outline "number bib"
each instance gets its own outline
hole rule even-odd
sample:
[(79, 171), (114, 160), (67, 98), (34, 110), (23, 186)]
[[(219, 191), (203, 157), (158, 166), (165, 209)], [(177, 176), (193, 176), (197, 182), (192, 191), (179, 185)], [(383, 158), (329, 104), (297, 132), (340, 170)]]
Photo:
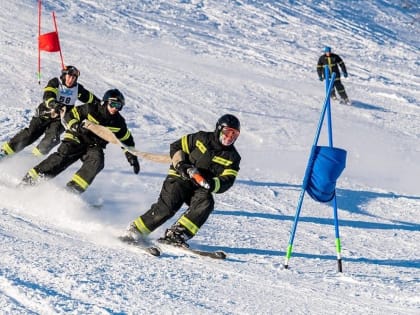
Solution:
[(59, 102), (69, 106), (73, 106), (76, 103), (78, 95), (78, 85), (72, 86), (74, 87), (69, 88), (64, 85), (60, 84), (58, 91), (58, 94), (57, 99)]

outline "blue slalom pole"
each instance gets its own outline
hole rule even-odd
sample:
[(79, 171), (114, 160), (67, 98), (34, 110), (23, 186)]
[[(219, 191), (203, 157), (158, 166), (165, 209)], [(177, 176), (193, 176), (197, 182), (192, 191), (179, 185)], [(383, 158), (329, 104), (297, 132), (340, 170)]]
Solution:
[(333, 204), (334, 212), (333, 210), (334, 216), (335, 235), (335, 239), (336, 251), (337, 259), (338, 271), (341, 272), (342, 272), (342, 267), (341, 248), (341, 242), (339, 234), (339, 227), (338, 218), (337, 203), (336, 196), (335, 194), (333, 200)]
[(284, 268), (288, 270), (288, 263), (290, 259), (292, 252), (293, 248), (293, 244), (297, 226), (304, 197), (305, 191), (308, 185), (309, 176), (314, 162), (316, 148), (319, 138), (325, 115), (327, 109), (330, 101), (330, 94), (333, 87), (336, 74), (333, 72), (330, 82), (326, 81), (328, 85), (326, 96), (321, 113), (320, 119), (317, 128), (308, 163), (306, 169), (302, 186), (301, 192), (296, 210), (294, 221), (290, 236), (285, 258)]
[[(337, 199), (334, 193), (333, 202), (333, 214), (334, 218), (335, 236), (335, 242), (337, 259), (338, 271), (342, 273), (341, 245), (341, 242), (339, 234), (339, 226), (337, 206)], [(330, 99), (328, 99), (327, 111), (328, 123), (329, 147), (333, 147), (332, 125), (331, 110)], [(324, 72), (327, 83), (329, 79), (329, 70), (328, 66), (325, 65)], [(327, 96), (328, 94), (328, 85), (326, 82)], [(330, 80), (334, 83), (333, 79)]]
[[(329, 98), (328, 96), (327, 104), (327, 116), (328, 128), (328, 132), (329, 146), (332, 147), (333, 147), (332, 126), (331, 109), (330, 100), (330, 96)], [(326, 91), (327, 95), (329, 96), (328, 91), (329, 86), (332, 81), (334, 85), (334, 80), (332, 77), (330, 83), (329, 76), (329, 70), (328, 66), (324, 66), (324, 74), (326, 82)]]

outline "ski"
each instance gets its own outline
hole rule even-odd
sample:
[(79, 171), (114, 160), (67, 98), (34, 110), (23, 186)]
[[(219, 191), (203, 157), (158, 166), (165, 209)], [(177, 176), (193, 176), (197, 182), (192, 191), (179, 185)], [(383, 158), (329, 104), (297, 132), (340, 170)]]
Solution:
[(201, 250), (176, 244), (176, 243), (167, 242), (166, 240), (162, 239), (157, 239), (160, 244), (166, 245), (175, 249), (178, 249), (187, 253), (190, 253), (194, 255), (212, 258), (213, 259), (218, 259), (223, 260), (227, 258), (227, 256), (225, 252), (219, 250), (213, 251), (209, 251)]
[(211, 258), (215, 259), (219, 259), (223, 260), (226, 259), (227, 256), (225, 252), (219, 250), (215, 251), (207, 251), (190, 248), (182, 248), (185, 250), (197, 255)]
[(124, 243), (134, 246), (147, 253), (153, 256), (155, 256), (157, 257), (161, 255), (161, 251), (157, 246), (149, 245), (145, 244), (142, 242), (135, 241), (130, 238), (127, 238), (123, 236), (121, 236), (117, 238)]

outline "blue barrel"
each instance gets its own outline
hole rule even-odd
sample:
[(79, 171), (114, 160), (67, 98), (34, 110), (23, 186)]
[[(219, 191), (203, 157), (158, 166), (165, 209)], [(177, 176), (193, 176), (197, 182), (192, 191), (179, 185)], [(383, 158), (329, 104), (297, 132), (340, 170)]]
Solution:
[(336, 186), (336, 182), (346, 165), (346, 157), (347, 153), (345, 150), (338, 148), (322, 146), (317, 146), (314, 153), (312, 166), (307, 183), (306, 190), (313, 199), (320, 202), (328, 202), (334, 198)]

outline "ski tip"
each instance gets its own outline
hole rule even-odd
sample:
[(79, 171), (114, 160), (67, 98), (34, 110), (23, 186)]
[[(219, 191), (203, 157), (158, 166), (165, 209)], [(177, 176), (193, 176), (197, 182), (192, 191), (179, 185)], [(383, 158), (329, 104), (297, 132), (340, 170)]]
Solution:
[(129, 237), (125, 236), (118, 236), (118, 238), (121, 242), (138, 247), (139, 248), (147, 253), (157, 257), (161, 255), (161, 251), (158, 247), (151, 245), (144, 244), (141, 242), (136, 241)]
[(221, 251), (215, 251), (214, 253), (216, 257), (218, 257), (220, 259), (225, 259), (227, 258), (227, 254), (225, 252)]
[(152, 255), (157, 257), (161, 256), (161, 251), (156, 247), (153, 246), (151, 247), (146, 248), (146, 251)]

